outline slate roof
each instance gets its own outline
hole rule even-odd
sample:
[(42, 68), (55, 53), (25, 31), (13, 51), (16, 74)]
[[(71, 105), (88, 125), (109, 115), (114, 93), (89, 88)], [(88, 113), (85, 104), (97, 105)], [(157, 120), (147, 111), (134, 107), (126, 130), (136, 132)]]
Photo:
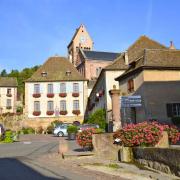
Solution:
[(97, 60), (101, 60), (112, 61), (117, 58), (120, 54), (120, 53), (109, 52), (95, 51), (86, 50), (82, 50), (82, 55), (83, 53), (84, 58), (88, 59)]
[[(64, 57), (54, 56), (55, 57), (51, 57), (32, 75), (28, 80), (27, 78), (26, 82), (36, 82), (59, 81), (86, 81), (86, 80), (69, 61), (68, 59)], [(47, 73), (47, 75), (48, 76), (44, 77), (42, 75), (43, 72)], [(68, 76), (66, 72), (67, 72), (68, 71), (69, 71), (72, 73)]]
[(131, 62), (128, 69), (120, 76), (115, 80), (119, 80), (135, 72), (144, 68), (145, 69), (175, 69), (173, 70), (179, 69), (180, 71), (180, 50), (161, 49), (145, 49), (143, 54), (140, 58), (135, 61)]
[(124, 53), (121, 54), (121, 55), (112, 62), (113, 63), (109, 65), (104, 68), (106, 70), (126, 70), (128, 67), (129, 66), (125, 64), (125, 62)]
[(13, 77), (0, 77), (0, 87), (17, 87), (18, 86), (17, 79)]

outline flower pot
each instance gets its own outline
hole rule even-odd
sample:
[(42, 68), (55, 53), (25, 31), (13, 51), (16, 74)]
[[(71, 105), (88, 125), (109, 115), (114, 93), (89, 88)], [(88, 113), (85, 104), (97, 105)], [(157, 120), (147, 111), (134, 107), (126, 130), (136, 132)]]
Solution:
[(79, 93), (72, 93), (72, 96), (75, 97), (79, 97)]
[(47, 111), (46, 114), (49, 115), (53, 115), (54, 113), (54, 111)]
[(72, 113), (76, 115), (79, 115), (80, 114), (80, 110), (73, 110)]
[(67, 95), (67, 93), (59, 93), (59, 96), (62, 97), (66, 97)]
[(49, 98), (53, 98), (54, 96), (54, 94), (52, 93), (48, 93), (47, 96)]
[(38, 116), (42, 113), (39, 111), (34, 111), (33, 114), (34, 116)]
[(37, 94), (33, 94), (34, 99), (35, 98), (37, 98), (41, 97), (41, 94), (40, 93), (35, 93)]
[(75, 140), (76, 138), (76, 133), (68, 133), (68, 140)]
[(60, 111), (60, 115), (66, 115), (67, 113), (67, 111)]

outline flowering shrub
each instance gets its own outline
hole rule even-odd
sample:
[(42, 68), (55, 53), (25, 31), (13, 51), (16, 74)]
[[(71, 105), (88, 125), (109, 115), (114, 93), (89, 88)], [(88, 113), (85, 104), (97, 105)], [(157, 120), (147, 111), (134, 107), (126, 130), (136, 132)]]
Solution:
[(171, 143), (176, 143), (179, 139), (180, 135), (177, 128), (167, 125), (163, 125), (156, 122), (150, 122), (152, 123), (145, 122), (141, 122), (143, 123), (134, 124), (130, 124), (126, 125), (123, 129), (121, 129), (114, 134), (114, 139), (116, 138), (120, 138), (122, 142), (125, 146), (153, 146), (158, 143), (160, 139), (162, 136), (162, 131), (167, 131)]
[(78, 133), (76, 137), (76, 140), (79, 145), (84, 148), (86, 147), (91, 148), (93, 147), (92, 142), (92, 134), (96, 133), (96, 129), (92, 128), (88, 128), (90, 129), (83, 130), (83, 131)]
[(167, 131), (170, 143), (172, 144), (176, 144), (177, 141), (180, 140), (180, 133), (177, 127), (172, 125), (163, 125), (164, 131)]

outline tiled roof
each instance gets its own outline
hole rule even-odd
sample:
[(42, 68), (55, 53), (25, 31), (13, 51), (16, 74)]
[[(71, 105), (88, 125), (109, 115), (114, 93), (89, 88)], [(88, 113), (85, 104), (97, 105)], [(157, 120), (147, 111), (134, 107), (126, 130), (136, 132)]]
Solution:
[(168, 48), (158, 42), (155, 41), (146, 36), (141, 36), (128, 48), (127, 52), (128, 52), (129, 63), (130, 62), (142, 56), (144, 51), (144, 49), (168, 49)]
[(126, 76), (133, 73), (139, 69), (141, 68), (160, 69), (180, 69), (180, 50), (161, 49), (145, 49), (143, 54), (140, 58), (135, 61), (131, 62), (128, 69), (120, 76), (117, 78), (115, 79), (118, 80), (119, 80)]
[(122, 53), (119, 57), (112, 62), (113, 63), (109, 65), (104, 68), (106, 70), (126, 70), (128, 67), (129, 66), (125, 64), (124, 53)]
[(86, 50), (82, 50), (83, 54), (84, 55), (86, 59), (101, 60), (112, 61), (117, 58), (120, 54), (120, 53), (107, 52), (95, 51)]
[[(77, 81), (81, 80), (84, 81), (86, 80), (77, 70), (69, 61), (67, 58), (55, 56), (56, 57), (50, 57), (28, 80), (25, 81), (28, 82), (37, 82), (54, 81)], [(42, 76), (42, 73), (47, 73), (47, 75), (46, 76)], [(67, 73), (68, 71), (72, 73), (68, 76)]]
[(0, 77), (0, 87), (17, 87), (18, 86), (17, 79), (13, 77)]

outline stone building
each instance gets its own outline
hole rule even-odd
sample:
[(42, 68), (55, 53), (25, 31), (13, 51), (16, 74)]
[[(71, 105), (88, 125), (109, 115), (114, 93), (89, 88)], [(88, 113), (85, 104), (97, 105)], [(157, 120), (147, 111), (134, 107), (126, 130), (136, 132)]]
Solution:
[(117, 88), (118, 86), (118, 82), (114, 79), (124, 73), (125, 71), (128, 67), (125, 60), (125, 55), (123, 52), (119, 57), (114, 60), (110, 65), (103, 68), (90, 94), (88, 101), (88, 108), (86, 112), (87, 115), (92, 113), (96, 111), (98, 109), (105, 109), (106, 113), (107, 124), (111, 119), (112, 121), (112, 106), (111, 97), (109, 93), (109, 90), (111, 90), (115, 84)]
[(121, 75), (116, 79), (119, 83), (119, 89), (121, 93), (121, 96), (141, 95), (142, 106), (138, 107), (121, 108), (121, 121), (124, 123), (128, 123), (132, 122), (134, 123), (141, 122), (147, 120), (157, 120), (164, 123), (171, 123), (171, 118), (176, 116), (180, 116), (180, 95), (179, 91), (180, 87), (180, 50), (175, 49), (172, 42), (170, 48), (166, 47), (163, 45), (145, 36), (141, 36), (126, 52), (127, 57), (129, 62), (129, 66), (127, 70)]
[(79, 50), (80, 49), (88, 50), (92, 50), (93, 48), (93, 41), (86, 29), (84, 25), (82, 23), (79, 28), (76, 29), (76, 31), (67, 47), (68, 49), (68, 57), (70, 61), (75, 67), (80, 63), (79, 60), (78, 56)]
[(16, 78), (10, 77), (0, 77), (0, 114), (6, 113), (10, 112), (8, 113), (16, 113), (16, 110), (17, 106), (16, 108), (17, 96), (17, 88), (18, 84)]
[(32, 126), (38, 124), (38, 122), (41, 124), (47, 124), (54, 120), (60, 120), (64, 122), (72, 123), (73, 121), (77, 121), (82, 122), (84, 118), (84, 114), (86, 106), (87, 96), (87, 82), (85, 78), (79, 74), (79, 73), (73, 65), (67, 59), (62, 57), (55, 56), (49, 58), (25, 83), (25, 113), (30, 125)]

